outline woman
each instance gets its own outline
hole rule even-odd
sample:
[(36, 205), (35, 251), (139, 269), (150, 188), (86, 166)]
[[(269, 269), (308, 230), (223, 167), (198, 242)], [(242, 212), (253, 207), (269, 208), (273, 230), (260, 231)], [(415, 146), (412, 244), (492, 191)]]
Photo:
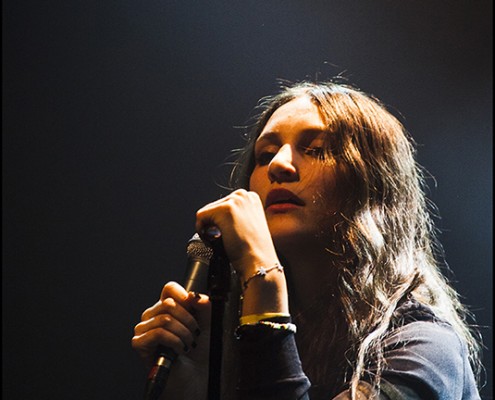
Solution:
[[(242, 301), (230, 308), (239, 308), (240, 317), (226, 321), (224, 372), (224, 399), (244, 398), (321, 399), (405, 398), (418, 399), (479, 399), (475, 378), (480, 372), (479, 343), (465, 321), (467, 312), (440, 272), (441, 254), (427, 206), (420, 167), (415, 163), (413, 144), (402, 125), (375, 99), (348, 85), (304, 82), (283, 89), (281, 93), (263, 100), (248, 142), (233, 170), (232, 181), (236, 189), (229, 195), (197, 211), (196, 231), (202, 233), (210, 226), (217, 226), (222, 233), (225, 249), (238, 280)], [(179, 354), (178, 365), (173, 367), (167, 391), (178, 390), (178, 398), (205, 398), (208, 348), (209, 304), (207, 296), (188, 293), (177, 283), (169, 283), (164, 287), (159, 301), (143, 313), (142, 320), (136, 327), (133, 345), (147, 361), (152, 360), (157, 345), (168, 345)]]

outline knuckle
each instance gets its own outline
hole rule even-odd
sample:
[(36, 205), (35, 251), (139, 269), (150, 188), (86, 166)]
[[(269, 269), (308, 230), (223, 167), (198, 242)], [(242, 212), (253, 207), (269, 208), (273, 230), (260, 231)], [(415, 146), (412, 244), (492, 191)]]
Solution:
[(241, 204), (245, 201), (246, 195), (245, 193), (238, 193), (237, 191), (236, 195), (231, 197), (231, 203), (233, 206), (237, 206)]
[(249, 193), (248, 191), (249, 198), (253, 200), (258, 201), (260, 200), (260, 198), (258, 194), (259, 193), (253, 192), (255, 191), (250, 191)]
[(140, 336), (133, 336), (131, 340), (131, 345), (133, 349), (139, 349), (141, 346)]
[(152, 311), (152, 307), (150, 307), (143, 311), (143, 313), (141, 315), (141, 321), (143, 322), (147, 320), (148, 320), (148, 316), (151, 312)]
[(140, 333), (139, 333), (142, 329), (142, 327), (143, 323), (141, 322), (134, 326), (134, 337), (136, 337), (140, 335)]
[(163, 300), (162, 301), (162, 305), (164, 309), (168, 311), (172, 311), (176, 306), (176, 302), (173, 298), (169, 297), (168, 297)]
[(174, 281), (168, 281), (163, 287), (160, 297), (161, 300), (165, 299), (165, 298), (173, 296), (177, 289), (178, 283)]
[(177, 284), (178, 286), (178, 283), (174, 281), (171, 281), (167, 282), (164, 286), (164, 290), (169, 290), (176, 286)]
[(236, 199), (241, 200), (247, 197), (249, 192), (244, 189), (239, 189), (234, 192), (235, 196)]
[(158, 321), (159, 325), (165, 328), (169, 327), (172, 323), (173, 321), (172, 317), (168, 314), (161, 314), (156, 317), (156, 318)]

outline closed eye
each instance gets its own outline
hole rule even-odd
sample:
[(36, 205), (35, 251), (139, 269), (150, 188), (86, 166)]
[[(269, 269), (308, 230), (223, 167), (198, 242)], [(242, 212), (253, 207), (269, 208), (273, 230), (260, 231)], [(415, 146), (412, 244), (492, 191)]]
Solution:
[(268, 165), (275, 156), (276, 154), (275, 152), (265, 151), (264, 151), (255, 156), (255, 160), (257, 165), (262, 165), (260, 166), (267, 165)]
[(322, 147), (306, 147), (302, 150), (304, 150), (304, 154), (309, 156), (320, 160), (324, 160), (325, 156), (325, 149)]

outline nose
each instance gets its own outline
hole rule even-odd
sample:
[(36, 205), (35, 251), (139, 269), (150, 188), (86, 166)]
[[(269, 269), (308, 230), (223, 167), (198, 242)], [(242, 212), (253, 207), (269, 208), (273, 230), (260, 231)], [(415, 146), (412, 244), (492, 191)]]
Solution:
[(271, 160), (268, 167), (268, 172), (269, 178), (271, 182), (289, 182), (294, 181), (298, 179), (298, 172), (294, 162), (294, 154), (290, 145), (286, 144), (279, 149), (275, 155)]

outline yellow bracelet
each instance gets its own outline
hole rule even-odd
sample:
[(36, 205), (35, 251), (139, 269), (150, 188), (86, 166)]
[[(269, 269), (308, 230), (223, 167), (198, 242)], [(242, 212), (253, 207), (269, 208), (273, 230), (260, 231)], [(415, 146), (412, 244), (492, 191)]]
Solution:
[(252, 314), (240, 317), (240, 325), (253, 324), (255, 324), (261, 321), (272, 318), (281, 317), (290, 317), (290, 314), (284, 313), (280, 313), (270, 312), (272, 313)]

